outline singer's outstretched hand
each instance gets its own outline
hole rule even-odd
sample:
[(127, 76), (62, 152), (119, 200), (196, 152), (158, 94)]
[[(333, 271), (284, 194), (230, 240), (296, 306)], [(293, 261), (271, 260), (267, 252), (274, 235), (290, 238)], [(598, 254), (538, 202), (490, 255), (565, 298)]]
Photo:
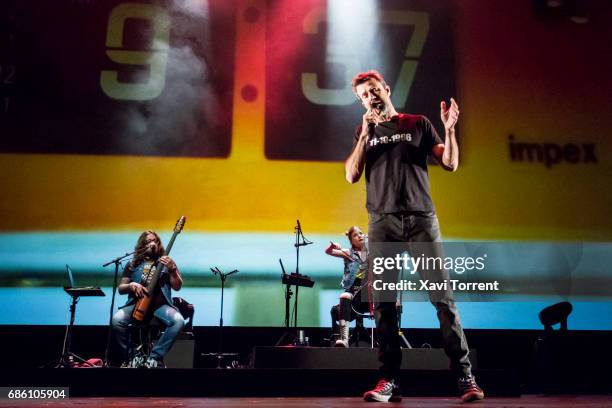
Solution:
[(458, 120), (459, 114), (459, 109), (458, 105), (454, 99), (450, 98), (451, 103), (448, 108), (445, 101), (441, 101), (440, 106), (440, 113), (441, 119), (446, 129), (454, 129), (455, 126)]

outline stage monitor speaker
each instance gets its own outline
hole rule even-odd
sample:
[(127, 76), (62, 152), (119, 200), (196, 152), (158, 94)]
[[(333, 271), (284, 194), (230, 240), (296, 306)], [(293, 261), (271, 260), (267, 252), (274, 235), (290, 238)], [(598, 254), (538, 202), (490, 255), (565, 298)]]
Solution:
[(195, 342), (193, 333), (180, 333), (178, 338), (164, 359), (164, 362), (167, 368), (194, 368), (194, 356)]
[[(285, 369), (289, 368), (306, 369), (378, 369), (380, 364), (378, 360), (378, 350), (370, 348), (346, 348), (324, 347), (269, 347), (255, 346), (252, 353), (251, 362), (251, 368), (270, 368)], [(443, 349), (437, 348), (413, 348), (411, 349), (402, 349), (402, 369), (433, 370), (449, 370), (450, 363)], [(473, 368), (477, 368), (477, 354), (475, 349), (471, 349), (469, 355)]]

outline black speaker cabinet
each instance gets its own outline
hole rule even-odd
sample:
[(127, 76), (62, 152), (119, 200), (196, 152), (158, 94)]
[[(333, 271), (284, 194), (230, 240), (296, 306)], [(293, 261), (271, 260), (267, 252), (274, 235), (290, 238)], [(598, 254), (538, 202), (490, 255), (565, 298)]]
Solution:
[(164, 360), (166, 367), (171, 368), (194, 368), (194, 354), (195, 342), (193, 333), (180, 333), (178, 338), (175, 342), (173, 346), (165, 357)]

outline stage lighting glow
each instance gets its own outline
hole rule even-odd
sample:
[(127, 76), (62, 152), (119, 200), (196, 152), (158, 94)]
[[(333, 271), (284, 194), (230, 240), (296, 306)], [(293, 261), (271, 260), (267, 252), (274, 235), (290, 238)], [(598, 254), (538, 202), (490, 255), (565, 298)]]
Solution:
[(209, 4), (208, 0), (174, 0), (172, 3), (173, 8), (180, 10), (184, 13), (191, 16), (203, 17), (207, 17), (209, 14)]
[(379, 12), (376, 0), (365, 0), (357, 3), (349, 0), (329, 0), (327, 6), (328, 30), (328, 45), (333, 45), (347, 53), (360, 54), (363, 50), (367, 50), (374, 45), (373, 43), (379, 21)]
[(304, 74), (302, 79), (303, 87), (308, 98), (317, 103), (325, 103), (331, 105), (351, 105), (355, 100), (350, 87), (350, 79), (353, 74), (362, 70), (368, 65), (368, 61), (361, 61), (358, 56), (365, 55), (370, 56), (377, 51), (373, 44), (379, 20), (376, 0), (365, 0), (357, 3), (346, 0), (330, 0), (327, 4), (327, 16), (320, 15), (312, 18), (313, 24), (305, 29), (318, 29), (316, 22), (327, 19), (327, 42), (326, 65), (328, 78), (336, 77), (343, 78), (331, 89), (323, 89), (318, 86), (316, 74)]

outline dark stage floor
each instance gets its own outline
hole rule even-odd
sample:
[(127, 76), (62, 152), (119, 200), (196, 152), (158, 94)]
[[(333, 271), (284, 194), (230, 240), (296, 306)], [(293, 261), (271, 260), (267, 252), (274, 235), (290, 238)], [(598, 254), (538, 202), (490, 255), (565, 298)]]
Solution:
[[(314, 397), (316, 398), (74, 398), (64, 401), (33, 402), (21, 401), (17, 402), (0, 401), (0, 406), (15, 406), (94, 407), (174, 407), (240, 407), (257, 408), (332, 407), (336, 408), (371, 407), (381, 406), (381, 403), (368, 403), (356, 397), (352, 398)], [(426, 408), (439, 407), (520, 408), (550, 407), (561, 408), (595, 408), (612, 407), (612, 396), (549, 396), (528, 395), (516, 398), (490, 398), (469, 404), (462, 404), (458, 398), (424, 397), (417, 398), (413, 397), (404, 398), (402, 402), (385, 405), (391, 407), (422, 407)]]

